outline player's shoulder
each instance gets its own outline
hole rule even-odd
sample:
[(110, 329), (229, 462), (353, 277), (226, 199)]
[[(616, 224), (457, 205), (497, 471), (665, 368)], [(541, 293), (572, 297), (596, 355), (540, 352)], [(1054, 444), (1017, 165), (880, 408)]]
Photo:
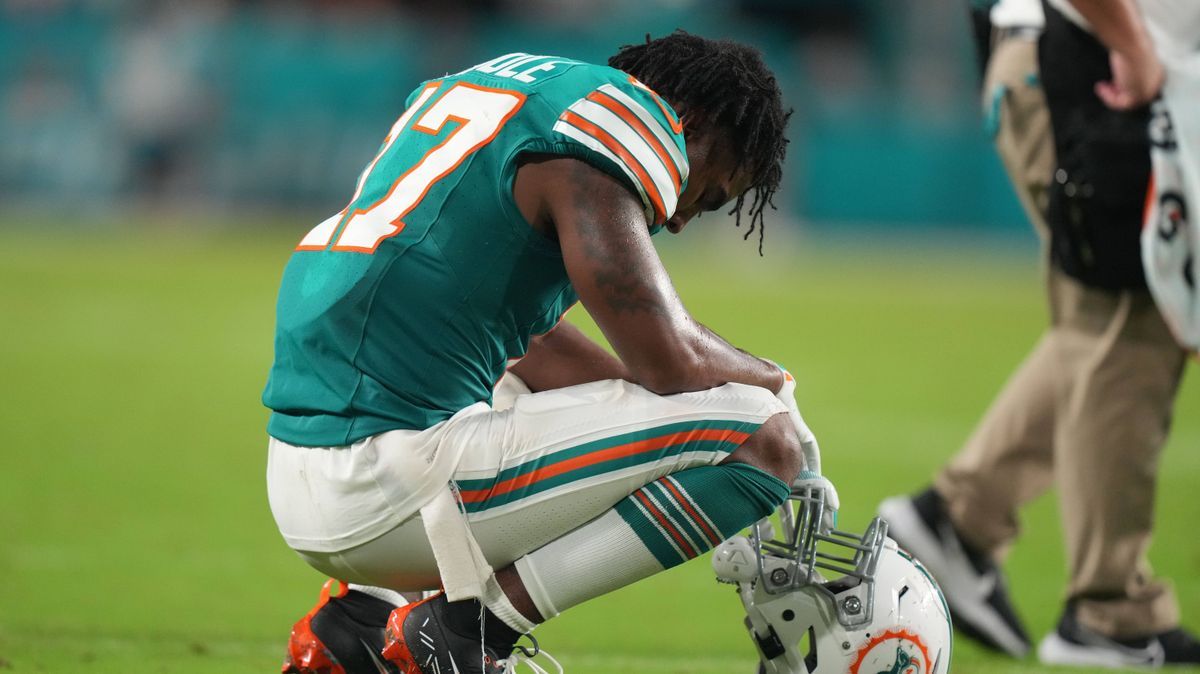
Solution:
[(677, 114), (659, 95), (627, 73), (611, 67), (561, 57), (516, 53), (497, 57), (453, 76), (477, 85), (516, 90), (527, 98), (523, 118), (541, 140), (543, 151), (577, 156), (623, 180), (641, 197), (650, 221), (659, 225), (672, 215), (689, 173), (682, 125)]

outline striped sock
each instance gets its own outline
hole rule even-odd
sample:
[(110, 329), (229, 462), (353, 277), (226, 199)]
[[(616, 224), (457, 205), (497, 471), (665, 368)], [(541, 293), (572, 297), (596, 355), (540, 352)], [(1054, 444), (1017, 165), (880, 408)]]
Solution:
[(662, 478), (640, 488), (601, 516), (518, 560), (515, 566), (536, 606), (547, 620), (568, 608), (699, 556), (773, 511), (790, 494), (790, 487), (775, 477), (747, 464), (732, 463), (688, 469)]

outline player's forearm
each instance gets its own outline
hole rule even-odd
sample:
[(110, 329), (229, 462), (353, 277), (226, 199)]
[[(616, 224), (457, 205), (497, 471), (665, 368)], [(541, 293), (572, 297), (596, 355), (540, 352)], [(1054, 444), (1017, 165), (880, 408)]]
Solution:
[(777, 394), (784, 384), (783, 372), (777, 365), (757, 357), (732, 345), (706, 326), (699, 325), (709, 343), (715, 348), (711, 353), (712, 365), (720, 365), (725, 371), (723, 383), (733, 382), (763, 387)]
[(615, 179), (573, 159), (542, 175), (536, 173), (550, 164), (530, 168), (526, 176), (540, 175), (542, 188), (566, 180), (559, 188), (547, 192), (548, 205), (563, 254), (564, 264), (575, 291), (627, 369), (629, 379), (658, 394), (704, 390), (732, 382), (759, 386), (777, 392), (782, 386), (782, 376), (777, 367), (740, 351), (694, 320), (682, 303), (652, 243), (641, 203)]
[[(783, 385), (783, 375), (778, 367), (733, 346), (710, 329), (692, 320), (687, 327), (665, 338), (663, 342), (674, 346), (670, 350), (656, 358), (651, 367), (646, 368), (649, 374), (640, 376), (642, 385), (660, 394), (666, 394), (709, 389), (728, 383), (739, 383), (761, 387), (777, 393)], [(634, 367), (635, 377), (639, 369)]]
[(1143, 23), (1140, 11), (1134, 0), (1069, 0), (1078, 12), (1087, 20), (1098, 39), (1108, 48), (1134, 60), (1155, 58), (1153, 45)]
[(634, 380), (623, 363), (573, 325), (563, 321), (552, 331), (533, 340), (525, 357), (510, 368), (534, 392), (554, 389), (607, 379), (619, 379)]

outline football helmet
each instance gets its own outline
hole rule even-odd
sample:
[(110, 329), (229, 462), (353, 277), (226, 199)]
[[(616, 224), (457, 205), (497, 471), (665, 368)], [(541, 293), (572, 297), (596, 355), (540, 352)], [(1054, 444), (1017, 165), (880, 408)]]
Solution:
[(887, 536), (887, 522), (876, 517), (861, 535), (837, 530), (825, 506), (825, 490), (798, 485), (778, 513), (779, 537), (775, 533), (776, 526), (769, 518), (761, 521), (745, 536), (737, 536), (719, 545), (713, 555), (713, 567), (720, 581), (736, 585), (747, 616), (744, 623), (760, 655), (760, 674), (945, 674), (949, 670), (953, 637), (949, 612), (937, 583), (921, 564)]

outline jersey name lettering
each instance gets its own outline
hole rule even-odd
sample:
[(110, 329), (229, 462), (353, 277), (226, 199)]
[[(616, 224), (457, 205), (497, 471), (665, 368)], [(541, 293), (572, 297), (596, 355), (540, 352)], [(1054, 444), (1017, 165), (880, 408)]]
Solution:
[(474, 67), (470, 71), (482, 72), (499, 77), (509, 78), (526, 83), (534, 82), (537, 74), (552, 70), (562, 61), (548, 56), (519, 53), (511, 53), (496, 58)]

